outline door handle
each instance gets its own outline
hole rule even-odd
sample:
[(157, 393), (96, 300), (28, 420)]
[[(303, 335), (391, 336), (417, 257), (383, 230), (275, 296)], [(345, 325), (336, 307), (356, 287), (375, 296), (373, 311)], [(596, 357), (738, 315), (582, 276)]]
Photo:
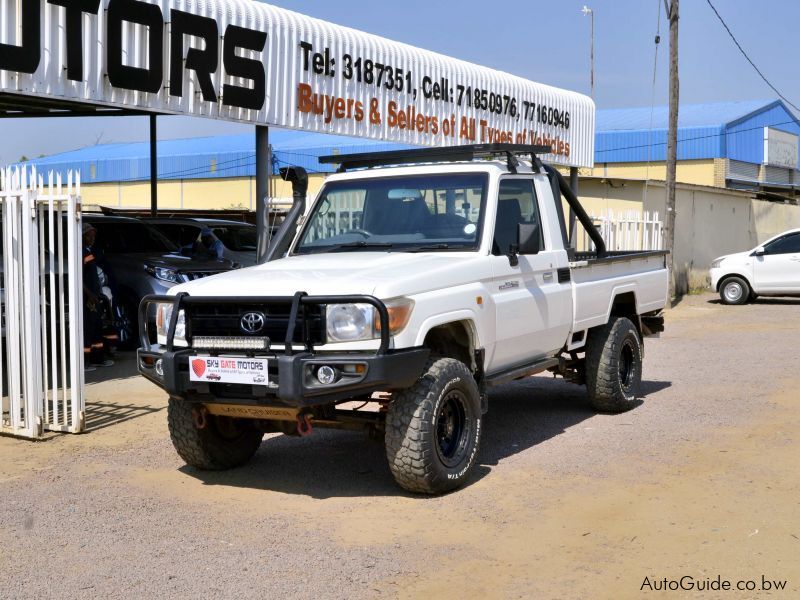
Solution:
[(553, 277), (554, 277), (552, 272), (547, 272), (549, 273), (544, 273), (543, 278), (543, 279), (545, 282), (549, 282), (553, 281)]
[(796, 262), (800, 262), (800, 256), (794, 256), (790, 257), (790, 260)]

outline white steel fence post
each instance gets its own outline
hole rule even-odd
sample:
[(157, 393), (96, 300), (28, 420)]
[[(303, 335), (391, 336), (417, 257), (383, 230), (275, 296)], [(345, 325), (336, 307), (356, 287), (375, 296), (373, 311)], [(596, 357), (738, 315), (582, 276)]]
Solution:
[(76, 173), (73, 187), (73, 173), (70, 172), (68, 182), (68, 245), (69, 279), (70, 367), (71, 423), (68, 431), (75, 432), (83, 431), (84, 425), (84, 355), (83, 351), (82, 270), (82, 225), (79, 207), (78, 191), (80, 187), (80, 176)]
[(33, 171), (18, 168), (0, 170), (0, 237), (3, 245), (2, 266), (2, 284), (3, 334), (0, 338), (0, 404), (2, 408), (0, 432), (26, 437), (40, 437), (44, 430), (78, 432), (84, 429), (83, 319), (80, 184), (79, 177), (69, 173), (65, 194), (60, 177), (48, 176), (48, 185)]

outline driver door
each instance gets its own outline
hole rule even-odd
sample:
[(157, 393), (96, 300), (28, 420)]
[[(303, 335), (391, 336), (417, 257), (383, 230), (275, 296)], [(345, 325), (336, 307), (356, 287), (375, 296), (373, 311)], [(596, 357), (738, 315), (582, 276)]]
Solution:
[(763, 255), (754, 257), (755, 285), (757, 291), (763, 293), (800, 293), (800, 232), (786, 235), (777, 239), (765, 246)]
[[(564, 345), (571, 322), (571, 284), (559, 282), (558, 269), (566, 259), (564, 249), (556, 250), (542, 219), (533, 179), (529, 177), (504, 177), (500, 183), (493, 249), (492, 264), (493, 279), (491, 284), (492, 296), (496, 313), (496, 341), (492, 370), (499, 370), (530, 362), (554, 353)], [(517, 227), (520, 222), (540, 224), (540, 252), (535, 255), (518, 255), (518, 264), (513, 266), (507, 255), (511, 244), (517, 244)]]

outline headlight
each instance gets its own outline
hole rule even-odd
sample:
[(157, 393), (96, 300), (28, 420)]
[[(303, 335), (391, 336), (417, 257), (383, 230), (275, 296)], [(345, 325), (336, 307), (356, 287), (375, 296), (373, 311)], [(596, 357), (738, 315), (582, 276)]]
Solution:
[[(157, 306), (156, 316), (157, 336), (157, 340), (159, 344), (164, 345), (167, 343), (168, 330), (173, 311), (173, 305), (170, 303), (159, 303)], [(187, 344), (185, 337), (186, 331), (185, 314), (184, 310), (179, 310), (174, 337), (174, 344), (180, 346), (186, 346)]]
[(722, 258), (712, 261), (710, 269), (711, 268), (718, 268), (720, 267), (723, 260)]
[(157, 279), (172, 283), (179, 283), (180, 281), (178, 271), (173, 268), (163, 267), (146, 264), (145, 263), (144, 268), (146, 272)]
[[(326, 316), (327, 330), (327, 338), (329, 342), (343, 342), (369, 340), (379, 338), (381, 329), (379, 316), (377, 311), (373, 306), (366, 304), (336, 304), (327, 306)], [(389, 316), (389, 328), (391, 336), (399, 333), (408, 323), (414, 304), (413, 300), (405, 298), (400, 298), (385, 302)]]
[(337, 304), (328, 306), (326, 311), (327, 337), (329, 342), (345, 342), (374, 339), (375, 335), (373, 326), (375, 314), (375, 309), (369, 304)]

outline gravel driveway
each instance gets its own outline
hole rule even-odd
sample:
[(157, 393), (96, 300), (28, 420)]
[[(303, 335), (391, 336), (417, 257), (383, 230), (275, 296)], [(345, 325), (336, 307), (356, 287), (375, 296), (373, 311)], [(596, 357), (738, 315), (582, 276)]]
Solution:
[[(799, 597), (800, 576), (800, 471), (798, 467), (800, 301), (764, 300), (742, 307), (721, 306), (712, 295), (690, 296), (669, 313), (663, 338), (646, 342), (644, 398), (641, 405), (624, 415), (597, 415), (587, 406), (584, 389), (543, 375), (493, 390), (477, 474), (466, 488), (440, 498), (413, 497), (393, 485), (380, 443), (358, 433), (319, 431), (305, 439), (268, 436), (252, 463), (226, 473), (204, 473), (185, 467), (172, 449), (166, 428), (166, 401), (159, 389), (131, 374), (131, 359), (117, 367), (111, 381), (90, 384), (88, 417), (95, 430), (80, 436), (55, 436), (41, 443), (0, 438), (0, 598), (101, 597), (301, 598), (446, 597), (622, 598), (635, 596), (653, 582), (691, 577), (696, 586), (705, 581), (788, 581), (786, 590), (770, 597)], [(731, 592), (730, 597), (756, 597), (761, 591)]]

